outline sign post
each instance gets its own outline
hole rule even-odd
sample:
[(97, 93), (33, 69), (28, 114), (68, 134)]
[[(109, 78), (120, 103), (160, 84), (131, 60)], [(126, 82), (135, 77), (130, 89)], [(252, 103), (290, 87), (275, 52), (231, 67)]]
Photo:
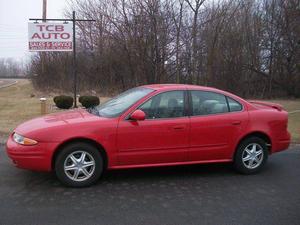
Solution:
[(76, 51), (76, 38), (75, 25), (76, 19), (75, 15), (75, 11), (73, 11), (73, 19), (72, 17), (73, 21), (73, 68), (74, 84), (74, 108), (77, 108), (77, 68)]
[[(76, 21), (93, 22), (96, 20), (90, 19), (76, 19), (75, 11), (74, 10), (71, 19), (57, 19), (35, 18), (30, 18), (29, 21), (35, 21), (35, 23), (28, 23), (29, 45), (29, 51), (73, 51), (73, 67), (72, 69), (73, 73), (74, 85), (73, 89), (74, 93), (74, 108), (78, 107), (77, 106), (77, 71), (76, 48)], [(45, 23), (48, 21), (60, 21), (65, 23)], [(72, 26), (69, 24), (66, 22), (72, 22)], [(38, 21), (43, 21), (43, 23), (38, 23)]]

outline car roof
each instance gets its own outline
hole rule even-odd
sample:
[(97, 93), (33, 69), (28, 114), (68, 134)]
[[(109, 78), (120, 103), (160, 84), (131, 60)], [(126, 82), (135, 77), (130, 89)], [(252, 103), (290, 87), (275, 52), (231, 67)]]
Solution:
[(188, 89), (193, 90), (191, 89), (198, 90), (210, 91), (214, 91), (223, 92), (220, 90), (212, 87), (202, 86), (194, 85), (182, 84), (152, 84), (148, 85), (144, 85), (140, 87), (150, 88), (156, 90), (169, 90), (184, 89)]
[(152, 84), (148, 85), (144, 85), (140, 87), (142, 87), (149, 88), (158, 91), (162, 91), (180, 90), (193, 90), (210, 91), (225, 95), (230, 97), (234, 99), (244, 103), (244, 104), (248, 104), (247, 101), (236, 95), (226, 91), (211, 87), (195, 85), (183, 84)]

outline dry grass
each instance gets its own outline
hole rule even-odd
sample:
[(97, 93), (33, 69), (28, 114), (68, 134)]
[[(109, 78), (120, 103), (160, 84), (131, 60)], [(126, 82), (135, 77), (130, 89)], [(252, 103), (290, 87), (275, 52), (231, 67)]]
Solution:
[(26, 120), (30, 119), (39, 115), (40, 111), (40, 103), (38, 98), (34, 97), (30, 97), (31, 94), (34, 94), (34, 90), (29, 80), (19, 80), (17, 84), (12, 86), (0, 89), (0, 135), (5, 136), (9, 133), (20, 123)]
[[(54, 93), (47, 94), (36, 91), (29, 80), (23, 79), (25, 80), (18, 80), (17, 84), (12, 86), (0, 89), (0, 142), (2, 142), (7, 138), (8, 134), (12, 132), (15, 127), (19, 124), (27, 120), (40, 116), (41, 107), (39, 97), (47, 97), (47, 112), (50, 113), (58, 111), (54, 106), (53, 100)], [(101, 102), (104, 102), (109, 98), (105, 97), (101, 97)], [(34, 97), (30, 96), (34, 95)]]
[[(51, 95), (35, 91), (30, 81), (28, 80), (19, 80), (17, 84), (12, 86), (0, 89), (0, 141), (6, 139), (8, 134), (19, 124), (27, 120), (35, 117), (40, 116), (40, 104), (39, 97), (47, 97), (47, 108), (49, 113), (53, 112), (57, 110), (52, 107), (53, 103), (52, 98), (54, 95), (52, 92)], [(300, 133), (300, 111), (295, 113), (289, 114), (289, 129), (291, 133), (294, 142), (300, 142), (299, 131)], [(287, 111), (292, 112), (290, 111), (300, 110), (300, 99), (296, 99), (292, 100), (270, 100), (283, 105)], [(105, 97), (101, 97), (101, 102), (104, 102), (109, 98)], [(32, 94), (35, 97), (31, 97)]]
[(289, 112), (289, 119), (288, 128), (292, 136), (293, 143), (294, 142), (300, 143), (300, 99), (294, 99), (292, 100), (272, 100), (272, 102), (280, 104)]

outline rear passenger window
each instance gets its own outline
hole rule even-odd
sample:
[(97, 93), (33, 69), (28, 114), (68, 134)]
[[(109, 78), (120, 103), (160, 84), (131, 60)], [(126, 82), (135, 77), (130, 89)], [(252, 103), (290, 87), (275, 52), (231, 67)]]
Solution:
[(233, 99), (229, 97), (227, 97), (229, 107), (230, 111), (230, 112), (241, 111), (242, 109), (242, 105), (240, 103)]
[(224, 113), (228, 112), (228, 107), (227, 103), (226, 98), (224, 95), (212, 92), (204, 91), (191, 91), (192, 103), (192, 110), (193, 115), (206, 115), (213, 114)]

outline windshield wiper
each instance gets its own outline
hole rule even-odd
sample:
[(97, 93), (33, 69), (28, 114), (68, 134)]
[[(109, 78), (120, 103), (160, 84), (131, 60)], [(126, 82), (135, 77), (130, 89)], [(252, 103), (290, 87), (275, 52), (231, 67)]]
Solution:
[(91, 108), (87, 108), (86, 111), (92, 114), (97, 116), (101, 116), (98, 110), (94, 107), (89, 107)]

